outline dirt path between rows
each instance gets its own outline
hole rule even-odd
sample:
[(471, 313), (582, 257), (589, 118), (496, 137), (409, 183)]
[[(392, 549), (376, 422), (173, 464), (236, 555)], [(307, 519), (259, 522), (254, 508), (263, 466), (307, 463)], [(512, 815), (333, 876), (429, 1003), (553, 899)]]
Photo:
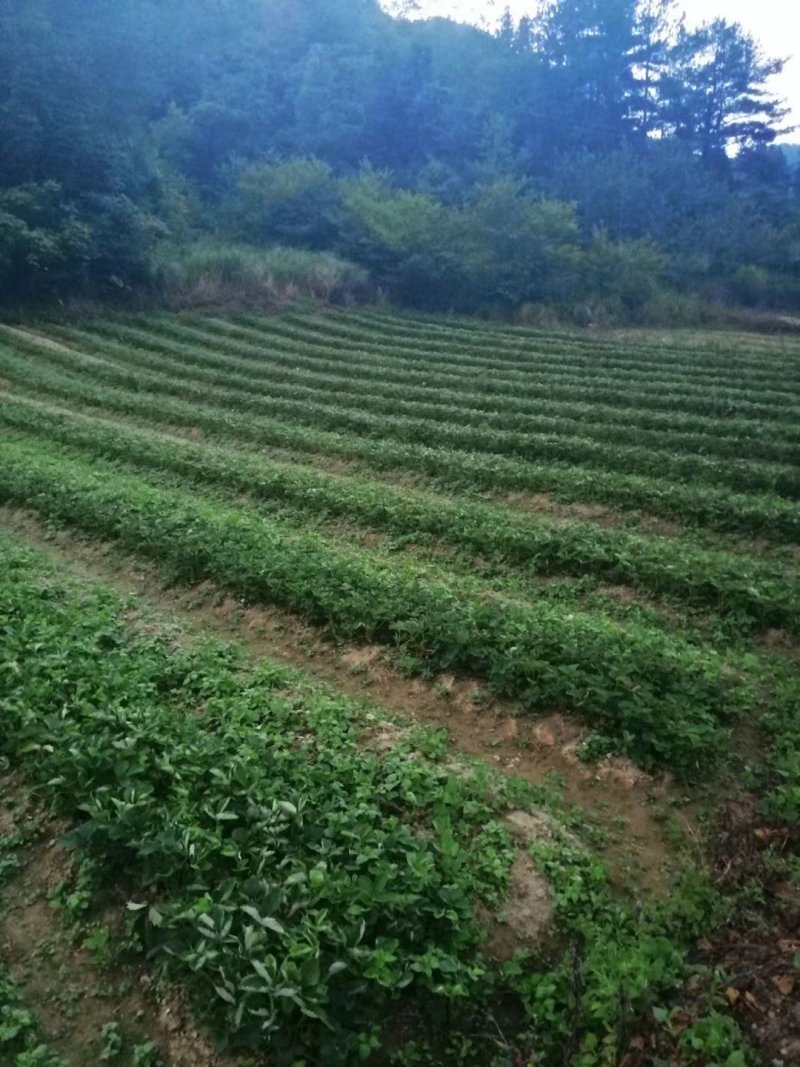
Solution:
[(496, 770), (538, 784), (553, 774), (563, 781), (566, 801), (581, 807), (588, 818), (602, 830), (608, 841), (601, 849), (615, 883), (622, 889), (666, 890), (666, 868), (674, 850), (663, 827), (668, 819), (682, 828), (685, 843), (697, 837), (690, 810), (673, 805), (674, 792), (667, 779), (652, 779), (626, 760), (614, 757), (594, 766), (582, 763), (575, 752), (587, 730), (578, 717), (561, 710), (539, 717), (519, 715), (512, 704), (497, 699), (477, 680), (446, 673), (431, 681), (410, 677), (400, 669), (392, 650), (379, 646), (343, 645), (290, 614), (271, 607), (248, 604), (207, 582), (193, 588), (165, 587), (156, 568), (121, 554), (114, 546), (79, 539), (63, 531), (50, 531), (23, 510), (1, 507), (0, 525), (74, 568), (82, 577), (111, 585), (166, 614), (178, 615), (193, 633), (204, 632), (244, 642), (255, 659), (267, 658), (296, 666), (347, 695), (379, 705), (386, 718), (446, 729), (455, 754), (481, 759)]

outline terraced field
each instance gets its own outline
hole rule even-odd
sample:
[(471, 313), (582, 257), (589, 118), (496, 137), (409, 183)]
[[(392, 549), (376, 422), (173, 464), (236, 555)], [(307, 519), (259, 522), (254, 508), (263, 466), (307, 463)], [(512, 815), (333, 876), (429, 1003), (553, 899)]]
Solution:
[[(83, 864), (67, 875), (97, 895), (126, 900), (130, 932), (112, 936), (135, 952), (144, 947), (160, 980), (188, 991), (195, 1013), (216, 1034), (272, 1063), (738, 1064), (755, 1055), (731, 1015), (730, 978), (710, 963), (687, 1008), (688, 957), (736, 911), (739, 889), (714, 880), (713, 822), (742, 794), (783, 864), (800, 819), (800, 340), (724, 335), (593, 339), (373, 310), (276, 315), (116, 316), (0, 327), (0, 502), (5, 570), (0, 591), (2, 754), (15, 776), (6, 782), (24, 812), (35, 796), (77, 828), (71, 840)], [(175, 617), (239, 642), (211, 645), (175, 631)], [(179, 1064), (157, 1025), (135, 1045)], [(120, 1036), (119, 1062), (151, 1062)], [(77, 1064), (88, 1048), (79, 1042), (55, 1050)], [(785, 974), (794, 969), (792, 939), (784, 937)]]

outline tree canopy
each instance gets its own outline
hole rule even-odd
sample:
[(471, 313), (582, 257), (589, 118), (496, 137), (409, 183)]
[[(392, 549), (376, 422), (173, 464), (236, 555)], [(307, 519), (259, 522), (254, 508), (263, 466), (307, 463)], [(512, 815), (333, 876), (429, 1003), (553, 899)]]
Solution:
[(774, 145), (786, 113), (768, 86), (783, 61), (764, 56), (754, 38), (723, 17), (689, 30), (672, 0), (548, 0), (533, 19), (504, 18), (496, 34), (441, 19), (410, 21), (390, 15), (374, 0), (185, 0), (3, 0), (0, 9), (0, 282), (5, 299), (119, 292), (145, 282), (157, 244), (213, 232), (249, 242), (331, 250), (371, 267), (377, 282), (411, 302), (439, 305), (576, 299), (596, 291), (601, 250), (621, 278), (630, 259), (673, 288), (785, 305), (800, 302), (800, 185), (797, 157)]

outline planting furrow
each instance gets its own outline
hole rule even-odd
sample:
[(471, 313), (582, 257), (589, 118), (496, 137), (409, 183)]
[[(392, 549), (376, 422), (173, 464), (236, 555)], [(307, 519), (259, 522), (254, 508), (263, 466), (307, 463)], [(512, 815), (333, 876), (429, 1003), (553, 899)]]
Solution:
[(688, 522), (715, 530), (762, 537), (777, 543), (796, 543), (800, 538), (800, 508), (793, 502), (769, 495), (753, 496), (629, 475), (612, 474), (572, 467), (553, 467), (504, 458), (339, 434), (220, 409), (208, 403), (208, 390), (191, 402), (184, 398), (187, 390), (178, 389), (175, 397), (165, 397), (163, 386), (154, 390), (94, 385), (87, 374), (69, 374), (57, 369), (47, 371), (0, 351), (1, 374), (17, 386), (42, 394), (152, 421), (158, 417), (166, 423), (242, 441), (311, 454), (323, 454), (361, 462), (375, 471), (409, 471), (429, 477), (441, 485), (495, 492), (507, 490), (551, 493), (556, 499), (569, 503), (599, 503)]
[(385, 485), (353, 476), (343, 477), (287, 463), (277, 463), (251, 452), (218, 448), (165, 436), (148, 429), (122, 428), (104, 420), (46, 408), (36, 402), (8, 398), (0, 407), (0, 424), (140, 468), (172, 472), (201, 488), (215, 486), (233, 494), (246, 493), (255, 501), (281, 502), (317, 515), (339, 518), (400, 535), (432, 535), (453, 546), (468, 549), (533, 574), (591, 575), (674, 597), (718, 611), (742, 613), (758, 625), (800, 629), (800, 585), (780, 567), (762, 564), (750, 557), (706, 550), (690, 541), (643, 536), (578, 522), (557, 524), (522, 516), (513, 510)]
[(553, 367), (575, 370), (581, 369), (600, 375), (621, 371), (643, 378), (665, 376), (683, 381), (739, 387), (744, 381), (755, 387), (784, 389), (791, 384), (800, 390), (800, 364), (789, 362), (776, 367), (763, 362), (753, 367), (732, 362), (709, 367), (697, 360), (692, 361), (684, 352), (684, 361), (677, 360), (674, 353), (658, 362), (646, 359), (635, 349), (625, 350), (596, 348), (582, 351), (569, 344), (556, 345), (533, 334), (522, 346), (506, 347), (490, 337), (470, 344), (455, 337), (439, 340), (432, 336), (409, 337), (399, 328), (384, 333), (360, 326), (349, 317), (320, 314), (313, 317), (303, 313), (284, 313), (280, 321), (313, 331), (320, 337), (351, 341), (361, 346), (380, 349), (388, 345), (399, 354), (420, 352), (432, 360), (452, 358), (457, 352), (467, 360), (484, 361), (489, 353), (497, 354), (492, 364), (538, 370)]
[[(336, 397), (346, 403), (367, 411), (392, 413), (486, 429), (491, 426), (504, 431), (578, 437), (613, 444), (632, 445), (708, 457), (741, 458), (743, 442), (741, 437), (654, 431), (617, 421), (621, 412), (611, 410), (615, 421), (588, 422), (584, 419), (599, 412), (589, 404), (580, 406), (581, 416), (570, 418), (509, 412), (505, 403), (502, 410), (458, 405), (457, 400), (479, 404), (485, 399), (478, 393), (459, 398), (455, 393), (436, 392), (434, 396), (448, 398), (431, 402), (408, 399), (415, 395), (430, 395), (432, 390), (363, 379), (310, 372), (293, 367), (251, 363), (179, 345), (135, 347), (108, 339), (100, 340), (75, 330), (50, 331), (50, 335), (60, 338), (83, 351), (87, 348), (119, 363), (164, 372), (165, 360), (181, 369), (188, 379), (207, 381), (214, 385), (244, 387), (252, 394), (296, 398), (303, 389), (311, 399)], [(767, 440), (746, 439), (751, 459), (800, 464), (800, 446), (771, 437)], [(542, 401), (536, 405), (541, 412), (557, 411), (561, 406)], [(769, 424), (754, 424), (760, 432), (769, 433)], [(516, 405), (530, 406), (530, 402), (516, 400)], [(721, 424), (730, 432), (729, 424)]]
[(727, 419), (580, 403), (559, 402), (551, 399), (489, 394), (478, 386), (468, 391), (445, 384), (435, 385), (433, 374), (422, 375), (426, 384), (409, 384), (408, 375), (379, 366), (350, 367), (333, 360), (320, 360), (271, 348), (257, 356), (244, 357), (217, 351), (218, 343), (208, 337), (204, 347), (124, 328), (98, 334), (80, 330), (50, 327), (46, 334), (78, 347), (129, 363), (134, 349), (138, 365), (158, 367), (154, 354), (187, 365), (227, 371), (226, 379), (246, 378), (256, 383), (263, 380), (325, 383), (326, 391), (352, 390), (355, 394), (394, 396), (403, 401), (419, 400), (433, 408), (458, 410), (458, 422), (466, 412), (468, 417), (504, 428), (574, 423), (581, 436), (594, 436), (598, 439), (647, 443), (647, 432), (652, 432), (651, 443), (673, 450), (725, 456), (741, 456), (744, 437), (750, 457), (779, 462), (795, 462), (800, 452), (800, 432), (787, 424), (743, 419)]
[(436, 369), (436, 365), (423, 360), (407, 367), (406, 361), (370, 350), (330, 349), (324, 345), (278, 337), (265, 341), (234, 339), (230, 331), (241, 329), (225, 323), (223, 331), (214, 320), (204, 320), (203, 328), (195, 328), (182, 319), (179, 326), (168, 320), (148, 319), (140, 321), (138, 338), (130, 331), (137, 328), (119, 324), (119, 320), (93, 322), (92, 330), (132, 341), (134, 347), (144, 343), (149, 332), (152, 345), (167, 347), (163, 338), (173, 337), (177, 342), (263, 361), (274, 351), (285, 355), (292, 352), (308, 366), (328, 366), (339, 372), (350, 368), (353, 374), (363, 375), (362, 368), (381, 366), (387, 380), (401, 383), (413, 379), (424, 385), (434, 382), (444, 388), (463, 390), (477, 387), (487, 396), (506, 397), (524, 395), (543, 399), (601, 403), (619, 407), (638, 406), (647, 410), (682, 413), (725, 419), (743, 418), (772, 420), (784, 427), (787, 435), (798, 438), (795, 408), (786, 406), (787, 401), (799, 399), (796, 394), (786, 394), (782, 405), (760, 403), (753, 391), (745, 391), (734, 399), (718, 395), (708, 388), (688, 389), (682, 393), (672, 388), (654, 387), (644, 390), (636, 382), (610, 387), (603, 382), (594, 385), (591, 376), (565, 385), (559, 376), (535, 374), (489, 375), (477, 369), (466, 372)]
[[(170, 393), (214, 400), (221, 407), (258, 413), (328, 430), (351, 432), (364, 436), (417, 442), (433, 446), (446, 445), (454, 449), (485, 454), (584, 466), (602, 470), (700, 481), (706, 484), (759, 492), (770, 492), (793, 499), (800, 497), (800, 469), (791, 466), (735, 462), (594, 441), (586, 438), (502, 431), (392, 413), (398, 404), (377, 399), (372, 411), (362, 398), (337, 396), (338, 404), (328, 404), (325, 390), (275, 384), (259, 394), (250, 389), (226, 387), (224, 372), (202, 372), (173, 366), (166, 371), (132, 372), (107, 366), (95, 366), (95, 376), (114, 384), (163, 390)], [(57, 357), (65, 363), (73, 357), (66, 350)], [(209, 383), (208, 388), (200, 384), (202, 377)]]
[(329, 314), (343, 323), (354, 322), (385, 336), (393, 336), (396, 331), (419, 339), (429, 337), (452, 340), (457, 343), (474, 341), (485, 349), (496, 343), (519, 350), (522, 346), (543, 343), (579, 352), (607, 352), (615, 354), (623, 350), (635, 357), (643, 354), (656, 363), (683, 364), (693, 356), (705, 365), (728, 369), (733, 364), (751, 369), (763, 369), (766, 365), (785, 366), (792, 378), (797, 375), (800, 346), (793, 336), (776, 336), (764, 337), (754, 334), (705, 333), (702, 344), (690, 343), (682, 338), (682, 344), (673, 340), (646, 341), (625, 337), (621, 340), (614, 336), (606, 337), (498, 323), (487, 324), (468, 319), (444, 319), (440, 316), (420, 317), (409, 312), (386, 313), (365, 307), (334, 311)]
[(312, 370), (323, 369), (365, 379), (372, 369), (375, 379), (400, 384), (413, 382), (424, 387), (436, 387), (453, 394), (476, 391), (486, 399), (491, 397), (504, 406), (509, 398), (535, 399), (551, 403), (563, 401), (595, 406), (599, 404), (630, 411), (632, 406), (661, 417), (704, 419), (721, 427), (734, 420), (771, 421), (786, 440), (800, 441), (800, 430), (794, 416), (784, 408), (747, 402), (742, 406), (714, 399), (709, 390), (699, 390), (682, 405), (681, 399), (665, 390), (646, 394), (632, 386), (621, 389), (609, 389), (603, 384), (575, 384), (564, 386), (549, 383), (538, 376), (509, 381), (477, 372), (467, 375), (437, 371), (434, 365), (425, 363), (415, 368), (374, 352), (319, 352), (306, 345), (281, 339), (267, 345), (231, 338), (229, 324), (223, 323), (214, 334), (216, 320), (207, 320), (207, 325), (200, 329), (187, 325), (185, 321), (140, 320), (139, 329), (114, 322), (93, 321), (92, 330), (127, 342), (128, 347), (149, 347), (169, 353), (171, 343), (205, 351), (213, 350), (264, 364), (278, 358)]
[(356, 345), (353, 339), (321, 335), (312, 325), (301, 327), (284, 318), (264, 319), (259, 332), (262, 346), (284, 338), (323, 352), (365, 353), (382, 354), (398, 365), (407, 363), (441, 368), (465, 375), (481, 375), (505, 382), (529, 382), (554, 385), (581, 385), (588, 379), (600, 378), (608, 387), (623, 390), (637, 389), (644, 395), (652, 395), (667, 390), (677, 398), (698, 399), (708, 392), (719, 402), (742, 402), (783, 407), (798, 403), (798, 389), (785, 388), (786, 382), (782, 380), (775, 381), (772, 388), (760, 387), (736, 380), (731, 385), (689, 380), (683, 372), (664, 370), (657, 377), (626, 369), (603, 370), (590, 365), (574, 367), (560, 357), (549, 362), (527, 359), (516, 365), (503, 360), (481, 359), (465, 360), (456, 355), (449, 356), (413, 350), (405, 351), (390, 342), (384, 345), (369, 341)]
[(79, 462), (57, 448), (6, 439), (0, 443), (0, 498), (87, 534), (114, 541), (125, 549), (160, 563), (171, 579), (188, 583), (209, 579), (249, 599), (278, 604), (351, 638), (400, 644), (431, 668), (461, 670), (484, 677), (497, 693), (519, 699), (527, 710), (557, 706), (581, 712), (621, 748), (648, 765), (667, 761), (678, 771), (689, 771), (717, 754), (739, 697), (738, 689), (718, 655), (640, 626), (621, 627), (598, 616), (484, 595), (482, 585), (465, 579), (444, 583), (395, 558), (390, 566), (369, 551), (335, 545), (314, 533), (296, 533), (249, 510), (224, 506), (199, 494), (157, 488), (108, 464)]

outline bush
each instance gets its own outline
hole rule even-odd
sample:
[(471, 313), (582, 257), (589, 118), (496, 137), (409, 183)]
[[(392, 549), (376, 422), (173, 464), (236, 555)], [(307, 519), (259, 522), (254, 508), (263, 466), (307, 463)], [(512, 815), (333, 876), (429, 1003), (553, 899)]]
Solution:
[(158, 258), (159, 296), (172, 307), (224, 304), (249, 307), (271, 306), (293, 298), (304, 298), (341, 303), (366, 299), (369, 292), (369, 277), (363, 269), (332, 254), (277, 246), (263, 249), (209, 240), (187, 246), (163, 248)]
[(88, 198), (87, 206), (91, 220), (91, 238), (87, 276), (88, 287), (93, 294), (113, 294), (149, 286), (153, 283), (154, 256), (158, 240), (166, 234), (166, 228), (154, 218), (142, 211), (125, 195), (95, 195)]
[(518, 180), (502, 178), (479, 188), (473, 201), (460, 212), (460, 250), (474, 300), (481, 304), (499, 304), (509, 307), (517, 307), (526, 302), (563, 302), (575, 294), (579, 281), (578, 225), (574, 207), (564, 202), (526, 194)]
[(771, 287), (771, 279), (768, 271), (759, 266), (744, 264), (737, 269), (730, 283), (731, 294), (736, 301), (750, 308), (763, 306), (769, 299)]
[(395, 188), (386, 175), (364, 170), (360, 175), (340, 182), (343, 216), (342, 246), (350, 257), (368, 266), (378, 284), (404, 303), (427, 308), (437, 308), (457, 305), (464, 282), (460, 245), (454, 224), (454, 212), (429, 195)]
[(91, 231), (88, 225), (80, 220), (74, 208), (63, 201), (61, 187), (55, 181), (14, 187), (0, 191), (0, 301), (48, 299), (67, 295), (81, 288), (90, 258)]
[(605, 232), (596, 232), (588, 246), (583, 257), (584, 271), (583, 285), (588, 298), (599, 301), (611, 312), (622, 312), (625, 318), (638, 312), (657, 296), (661, 287), (665, 263), (663, 254), (648, 240), (613, 242)]
[(464, 206), (444, 204), (427, 194), (396, 189), (384, 175), (367, 172), (341, 183), (345, 223), (344, 242), (350, 256), (369, 265), (378, 282), (404, 303), (429, 308), (515, 307), (524, 302), (562, 298), (574, 291), (579, 275), (578, 231), (574, 211), (570, 205), (525, 194), (516, 179), (502, 179), (478, 189), (473, 200)]
[(229, 208), (233, 232), (239, 239), (269, 243), (278, 242), (312, 249), (329, 248), (334, 244), (339, 230), (339, 196), (330, 169), (326, 164), (312, 158), (299, 158), (280, 163), (251, 165), (242, 172)]
[(142, 211), (125, 195), (91, 195), (83, 199), (80, 209), (65, 199), (57, 182), (19, 186), (0, 191), (0, 302), (36, 302), (73, 297), (116, 294), (152, 284), (153, 255), (157, 240), (165, 230), (156, 220)]

